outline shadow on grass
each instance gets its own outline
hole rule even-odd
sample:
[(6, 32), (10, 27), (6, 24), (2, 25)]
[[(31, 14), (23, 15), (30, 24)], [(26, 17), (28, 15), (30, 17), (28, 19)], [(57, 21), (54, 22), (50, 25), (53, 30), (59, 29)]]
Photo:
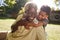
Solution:
[(54, 21), (48, 23), (51, 24), (60, 25), (60, 22)]
[(8, 17), (0, 17), (0, 19), (14, 19), (16, 18)]

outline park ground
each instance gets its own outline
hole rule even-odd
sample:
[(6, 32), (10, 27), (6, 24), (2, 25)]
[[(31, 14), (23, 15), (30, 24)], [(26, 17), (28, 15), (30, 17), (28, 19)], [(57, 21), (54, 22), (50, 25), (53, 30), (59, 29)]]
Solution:
[[(47, 36), (48, 40), (60, 40), (60, 25), (56, 24), (48, 24), (46, 28)], [(10, 31), (11, 30), (10, 27), (13, 23), (15, 20), (13, 19), (0, 19), (0, 31)]]

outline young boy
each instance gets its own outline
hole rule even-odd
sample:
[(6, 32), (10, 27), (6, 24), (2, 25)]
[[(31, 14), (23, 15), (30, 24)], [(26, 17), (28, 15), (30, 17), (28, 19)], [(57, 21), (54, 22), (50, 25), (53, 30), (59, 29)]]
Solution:
[[(43, 26), (44, 30), (46, 29), (45, 28), (48, 23), (48, 18), (51, 12), (51, 10), (49, 6), (44, 6), (44, 4), (41, 8), (37, 18), (39, 21), (43, 21)], [(48, 40), (47, 37), (47, 33), (45, 32), (46, 36), (46, 40)]]
[(48, 23), (48, 18), (50, 14), (51, 10), (49, 6), (43, 5), (41, 8), (37, 17), (38, 21), (43, 21), (43, 27), (45, 30), (45, 28)]

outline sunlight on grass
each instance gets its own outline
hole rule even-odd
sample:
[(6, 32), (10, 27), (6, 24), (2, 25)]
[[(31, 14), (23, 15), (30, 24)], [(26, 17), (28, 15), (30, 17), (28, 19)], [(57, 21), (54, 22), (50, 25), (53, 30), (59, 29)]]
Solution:
[(15, 20), (11, 19), (0, 19), (0, 31), (9, 31), (10, 29), (10, 27)]
[(48, 36), (48, 40), (60, 40), (60, 30), (59, 32), (60, 28), (60, 25), (48, 24), (46, 28), (46, 29)]
[[(48, 40), (60, 40), (60, 25), (50, 24), (48, 24), (46, 28), (46, 31), (48, 36)], [(10, 31), (11, 29), (10, 28), (13, 23), (15, 20), (13, 19), (0, 19), (0, 31)]]

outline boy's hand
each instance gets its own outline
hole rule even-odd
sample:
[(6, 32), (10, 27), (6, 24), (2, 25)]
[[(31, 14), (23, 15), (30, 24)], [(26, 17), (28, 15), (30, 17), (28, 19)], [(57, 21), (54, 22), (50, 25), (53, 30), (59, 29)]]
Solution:
[(36, 27), (43, 26), (43, 22), (41, 21), (42, 22), (38, 22), (38, 24), (33, 23), (33, 27)]

